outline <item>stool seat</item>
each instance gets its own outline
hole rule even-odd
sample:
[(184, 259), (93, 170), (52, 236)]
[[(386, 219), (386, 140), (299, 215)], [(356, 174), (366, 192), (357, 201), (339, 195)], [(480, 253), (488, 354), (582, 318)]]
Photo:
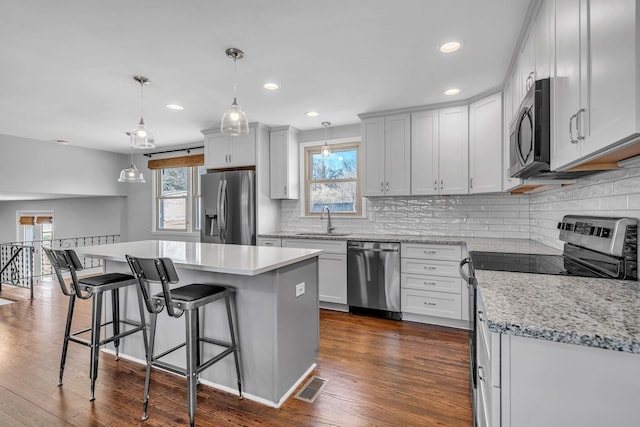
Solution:
[[(140, 317), (140, 321), (136, 322), (125, 319), (120, 319), (119, 296), (119, 289), (136, 284), (136, 278), (130, 274), (118, 273), (110, 273), (78, 279), (77, 272), (83, 269), (83, 265), (75, 251), (68, 249), (55, 249), (43, 248), (54, 270), (63, 293), (69, 297), (69, 301), (63, 346), (60, 365), (58, 385), (62, 385), (63, 376), (69, 342), (73, 342), (87, 346), (91, 349), (90, 377), (91, 385), (91, 400), (95, 400), (95, 384), (98, 372), (99, 349), (102, 345), (113, 342), (117, 359), (118, 359), (120, 339), (131, 334), (141, 331), (143, 335), (145, 354), (148, 350), (143, 301), (138, 292), (138, 302)], [(73, 314), (76, 298), (87, 300), (92, 299), (92, 322), (90, 327), (71, 332)], [(111, 320), (102, 324), (103, 293), (111, 290)], [(112, 334), (100, 340), (101, 328), (111, 324)], [(66, 271), (70, 274), (71, 280), (68, 287), (63, 275)], [(90, 332), (90, 340), (84, 339), (79, 335)], [(134, 327), (121, 332), (121, 325), (128, 325)]]
[[(175, 300), (192, 302), (201, 299), (219, 294), (225, 292), (227, 288), (215, 285), (197, 284), (191, 284), (180, 287), (171, 290), (171, 297)], [(164, 294), (161, 292), (153, 296), (157, 298), (164, 298)]]

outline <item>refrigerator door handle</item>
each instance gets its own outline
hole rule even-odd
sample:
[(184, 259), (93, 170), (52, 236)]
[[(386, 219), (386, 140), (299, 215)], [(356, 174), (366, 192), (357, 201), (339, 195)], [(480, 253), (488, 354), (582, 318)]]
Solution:
[(221, 199), (222, 203), (221, 204), (222, 222), (221, 231), (221, 237), (222, 243), (226, 243), (228, 235), (228, 214), (227, 210), (228, 208), (227, 203), (228, 199), (227, 190), (227, 180), (225, 179), (222, 186)]
[(223, 203), (222, 199), (223, 193), (223, 187), (224, 179), (220, 179), (218, 187), (217, 202), (217, 215), (218, 219), (217, 223), (218, 227), (218, 234), (222, 242), (223, 235), (224, 219), (223, 210), (222, 212), (223, 207)]

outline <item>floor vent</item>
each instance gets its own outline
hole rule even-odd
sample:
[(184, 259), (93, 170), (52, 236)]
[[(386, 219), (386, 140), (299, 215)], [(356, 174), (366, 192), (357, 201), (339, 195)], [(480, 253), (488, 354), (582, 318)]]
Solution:
[(328, 380), (316, 376), (312, 376), (296, 395), (294, 397), (301, 400), (311, 403), (313, 403)]

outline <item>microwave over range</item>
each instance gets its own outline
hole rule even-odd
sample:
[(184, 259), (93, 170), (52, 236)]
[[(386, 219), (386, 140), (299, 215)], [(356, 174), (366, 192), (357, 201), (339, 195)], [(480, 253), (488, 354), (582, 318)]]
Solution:
[(510, 159), (509, 176), (522, 179), (535, 178), (562, 179), (575, 178), (589, 173), (585, 171), (577, 172), (559, 172), (550, 170), (551, 134), (551, 95), (550, 78), (535, 81), (522, 102), (515, 117), (510, 126)]

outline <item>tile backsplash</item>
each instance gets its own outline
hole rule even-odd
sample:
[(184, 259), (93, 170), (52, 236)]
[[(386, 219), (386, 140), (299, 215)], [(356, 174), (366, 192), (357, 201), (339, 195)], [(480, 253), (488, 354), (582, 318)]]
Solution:
[[(565, 214), (573, 214), (607, 216), (628, 216), (640, 219), (640, 167), (597, 173), (581, 178), (575, 184), (528, 195), (492, 194), (451, 196), (395, 197), (366, 198), (366, 217), (357, 219), (331, 218), (337, 232), (376, 234), (529, 238), (560, 249), (563, 243), (557, 240), (558, 235), (557, 224)], [(282, 201), (282, 230), (287, 232), (322, 231), (326, 230), (326, 222), (316, 218), (305, 218), (300, 216), (300, 201)]]

